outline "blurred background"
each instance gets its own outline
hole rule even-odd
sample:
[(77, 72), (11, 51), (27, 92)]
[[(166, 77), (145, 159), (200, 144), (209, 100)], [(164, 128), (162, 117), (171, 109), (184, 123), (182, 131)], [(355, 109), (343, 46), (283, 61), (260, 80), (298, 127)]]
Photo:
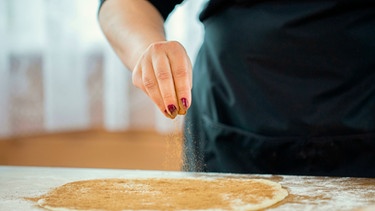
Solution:
[[(180, 170), (182, 141), (181, 134), (182, 117), (172, 120), (166, 119), (143, 93), (132, 86), (130, 72), (126, 70), (111, 48), (100, 30), (97, 18), (99, 0), (0, 0), (0, 165), (19, 165), (143, 169)], [(183, 4), (179, 5), (170, 16), (166, 23), (167, 36), (184, 44), (193, 62), (202, 40), (203, 27), (197, 18), (206, 0), (186, 0)]]

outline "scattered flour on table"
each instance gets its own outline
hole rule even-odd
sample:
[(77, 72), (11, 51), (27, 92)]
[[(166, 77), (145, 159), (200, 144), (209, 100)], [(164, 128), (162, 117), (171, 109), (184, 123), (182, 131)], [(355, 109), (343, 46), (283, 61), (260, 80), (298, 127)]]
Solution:
[[(305, 210), (338, 210), (343, 211), (356, 209), (366, 204), (370, 205), (375, 203), (375, 179), (366, 180), (353, 178), (307, 177), (292, 177), (290, 178), (286, 177), (281, 184), (293, 184), (293, 186), (288, 186), (288, 190), (290, 194), (289, 199), (277, 210), (291, 210), (299, 204), (305, 204)], [(288, 179), (292, 180), (294, 181), (288, 181)]]

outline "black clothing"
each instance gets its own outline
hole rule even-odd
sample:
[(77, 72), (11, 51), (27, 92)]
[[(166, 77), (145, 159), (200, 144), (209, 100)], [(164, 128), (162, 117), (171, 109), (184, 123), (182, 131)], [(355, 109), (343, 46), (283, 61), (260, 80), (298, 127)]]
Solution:
[(237, 5), (229, 7), (203, 21), (205, 28), (205, 39), (196, 61), (194, 72), (193, 104), (186, 117), (185, 133), (186, 139), (186, 169), (194, 171), (211, 171), (218, 172), (345, 176), (375, 177), (375, 24), (374, 8), (358, 4), (345, 5), (332, 1), (319, 2), (301, 1), (294, 3), (260, 3), (249, 6)]
[[(295, 3), (299, 1), (293, 0), (280, 0), (276, 1), (268, 0), (209, 0), (206, 5), (204, 9), (200, 15), (200, 20), (203, 21), (207, 18), (224, 9), (234, 5), (241, 6), (250, 6), (261, 2), (278, 3), (278, 2), (285, 3)], [(165, 19), (167, 19), (168, 15), (172, 12), (176, 5), (181, 3), (185, 0), (147, 0), (151, 3), (156, 7), (163, 17)], [(340, 3), (344, 5), (353, 5), (353, 3), (358, 4), (356, 5), (363, 4), (369, 6), (373, 5), (373, 0), (304, 0), (304, 2), (333, 2)], [(99, 0), (99, 11), (105, 0)]]
[[(269, 1), (231, 0), (211, 0), (200, 16), (205, 28), (205, 37), (194, 67), (193, 102), (185, 118), (185, 170), (218, 172), (342, 176), (375, 177), (375, 10), (369, 0), (307, 0), (295, 1), (291, 0)], [(157, 5), (153, 2), (157, 8), (166, 7), (164, 2)]]
[(149, 0), (158, 10), (160, 12), (164, 19), (167, 19), (168, 16), (171, 12), (174, 9), (175, 5), (179, 4), (184, 1), (182, 0), (167, 0), (169, 1), (161, 0)]
[[(257, 1), (258, 0), (211, 0), (207, 2), (207, 4), (204, 9), (201, 13), (199, 18), (202, 21), (220, 11), (232, 5), (236, 4), (253, 3)], [(175, 5), (182, 3), (185, 0), (170, 0), (167, 2), (163, 0), (149, 0), (159, 11), (162, 15), (165, 20), (168, 16), (173, 9), (174, 9)]]

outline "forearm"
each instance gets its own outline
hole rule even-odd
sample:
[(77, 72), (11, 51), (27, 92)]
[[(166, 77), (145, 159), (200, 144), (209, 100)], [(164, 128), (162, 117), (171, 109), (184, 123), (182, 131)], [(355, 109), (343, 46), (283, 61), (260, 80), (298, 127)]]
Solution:
[(99, 14), (99, 22), (104, 34), (113, 48), (124, 64), (129, 70), (133, 70), (139, 58), (148, 46), (154, 42), (165, 41), (164, 20), (157, 10), (146, 0), (107, 0), (102, 7)]

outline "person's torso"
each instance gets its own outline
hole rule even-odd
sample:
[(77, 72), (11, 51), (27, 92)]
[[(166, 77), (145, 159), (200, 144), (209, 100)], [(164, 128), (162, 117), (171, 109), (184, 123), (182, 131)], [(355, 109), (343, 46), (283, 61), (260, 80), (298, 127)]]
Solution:
[[(375, 131), (375, 26), (374, 10), (360, 4), (347, 5), (337, 2), (345, 2), (341, 0), (323, 2), (303, 1), (296, 3), (266, 3), (247, 5), (240, 4), (230, 6), (213, 16), (204, 20), (206, 35), (203, 47), (207, 53), (206, 64), (208, 70), (203, 77), (209, 77), (211, 82), (206, 86), (207, 92), (215, 94), (214, 99), (217, 108), (206, 111), (220, 121), (262, 134), (275, 135), (316, 135), (352, 133), (367, 131)], [(220, 115), (216, 116), (220, 109), (233, 111), (230, 117), (224, 115), (226, 119), (220, 119)]]

